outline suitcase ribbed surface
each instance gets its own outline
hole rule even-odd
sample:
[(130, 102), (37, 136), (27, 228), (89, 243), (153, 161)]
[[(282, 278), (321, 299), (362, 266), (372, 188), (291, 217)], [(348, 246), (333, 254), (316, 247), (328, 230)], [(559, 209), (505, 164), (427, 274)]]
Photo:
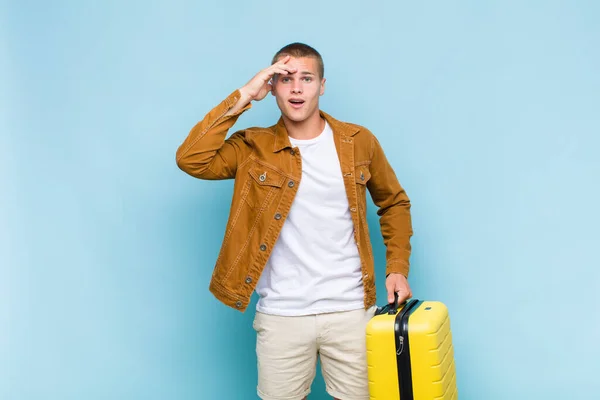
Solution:
[(409, 336), (414, 400), (448, 400), (457, 399), (456, 386), (456, 374), (450, 320), (446, 306), (442, 303), (438, 302), (425, 301), (411, 316), (409, 322)]
[(399, 391), (395, 343), (393, 338), (395, 315), (388, 315), (386, 314), (373, 317), (367, 326), (366, 335), (367, 361), (368, 371), (370, 400), (399, 400)]

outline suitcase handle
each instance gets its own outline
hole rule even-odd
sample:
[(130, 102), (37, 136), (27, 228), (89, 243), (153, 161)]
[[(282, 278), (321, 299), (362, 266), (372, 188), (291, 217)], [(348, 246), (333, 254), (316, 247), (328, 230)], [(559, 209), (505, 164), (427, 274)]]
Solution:
[(394, 297), (393, 308), (388, 311), (388, 314), (396, 314), (398, 310), (399, 307), (405, 305), (407, 301), (403, 301), (405, 302), (399, 304), (398, 300), (399, 298), (398, 293), (396, 292), (394, 292)]
[(397, 314), (399, 307), (402, 306), (406, 305), (407, 301), (407, 300), (399, 304), (398, 301), (398, 293), (394, 291), (394, 301), (393, 303), (389, 303), (386, 305), (376, 310), (375, 315), (385, 314), (386, 313), (390, 315), (394, 315)]

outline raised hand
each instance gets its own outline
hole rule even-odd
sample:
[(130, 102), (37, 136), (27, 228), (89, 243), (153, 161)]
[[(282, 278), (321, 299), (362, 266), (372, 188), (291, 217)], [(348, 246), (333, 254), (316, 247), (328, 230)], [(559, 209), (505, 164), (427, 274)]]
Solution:
[(296, 69), (286, 64), (291, 58), (290, 56), (286, 56), (276, 63), (262, 70), (253, 77), (245, 86), (240, 89), (241, 95), (249, 101), (261, 101), (268, 93), (272, 91), (272, 87), (271, 80), (275, 74), (285, 75), (295, 73)]

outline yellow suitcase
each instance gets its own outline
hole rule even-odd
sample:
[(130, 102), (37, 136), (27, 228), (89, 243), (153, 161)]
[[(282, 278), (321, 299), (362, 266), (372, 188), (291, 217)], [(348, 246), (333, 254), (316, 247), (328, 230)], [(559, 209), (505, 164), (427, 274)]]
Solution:
[(379, 308), (368, 324), (366, 330), (366, 339), (370, 400), (453, 400), (458, 399), (454, 353), (448, 309), (442, 302), (412, 299), (398, 306), (396, 297), (396, 302)]

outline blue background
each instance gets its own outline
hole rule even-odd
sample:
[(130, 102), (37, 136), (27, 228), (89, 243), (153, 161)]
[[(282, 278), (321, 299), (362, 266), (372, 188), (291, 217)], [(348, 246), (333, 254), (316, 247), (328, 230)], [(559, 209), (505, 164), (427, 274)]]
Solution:
[[(589, 399), (599, 394), (600, 322), (599, 312), (600, 80), (600, 5), (593, 1), (328, 1), (225, 1), (141, 2), (3, 2), (0, 17), (1, 134), (0, 151), (0, 399), (255, 399), (256, 373), (252, 311), (243, 314), (219, 304), (207, 290), (226, 222), (233, 182), (196, 181), (176, 169), (175, 152), (191, 128), (210, 109), (269, 63), (274, 52), (291, 41), (305, 41), (324, 55), (327, 85), (321, 108), (338, 118), (368, 126), (379, 138), (413, 203), (414, 231), (411, 284), (416, 298), (443, 300), (451, 310), (460, 399)], [(235, 127), (271, 124), (279, 117), (273, 97), (269, 97), (240, 118)], [(384, 250), (372, 204), (368, 215), (379, 268), (379, 304), (384, 304)], [(312, 399), (327, 399), (320, 373), (314, 383)]]

